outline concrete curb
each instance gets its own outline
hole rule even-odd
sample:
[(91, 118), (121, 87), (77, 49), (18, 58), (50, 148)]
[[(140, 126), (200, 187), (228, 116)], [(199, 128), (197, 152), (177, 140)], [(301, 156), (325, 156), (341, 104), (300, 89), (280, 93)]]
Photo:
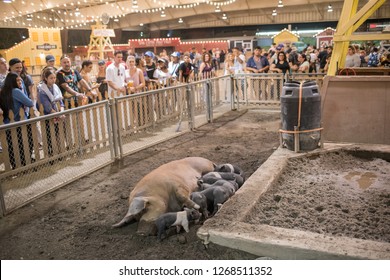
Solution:
[(318, 149), (311, 152), (298, 154), (283, 148), (278, 148), (269, 158), (222, 207), (220, 211), (212, 218), (206, 221), (196, 234), (206, 245), (211, 242), (219, 245), (242, 250), (260, 256), (266, 256), (275, 259), (390, 259), (390, 244), (388, 243), (344, 237), (336, 237), (311, 232), (288, 229), (266, 225), (256, 225), (245, 223), (246, 217), (260, 198), (273, 184), (277, 180), (288, 163), (289, 158), (320, 154), (343, 149), (349, 150), (381, 152), (390, 153), (390, 145), (372, 145), (338, 144), (327, 143), (323, 149)]

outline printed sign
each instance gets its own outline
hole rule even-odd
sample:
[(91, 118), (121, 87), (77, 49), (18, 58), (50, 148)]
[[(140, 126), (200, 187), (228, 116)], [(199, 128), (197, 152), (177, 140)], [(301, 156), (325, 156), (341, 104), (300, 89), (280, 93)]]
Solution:
[(46, 43), (42, 45), (38, 45), (36, 46), (38, 50), (43, 50), (48, 51), (52, 49), (57, 49), (57, 45), (52, 45), (48, 43)]
[(93, 35), (96, 36), (111, 37), (115, 37), (115, 33), (113, 29), (94, 29), (93, 31)]

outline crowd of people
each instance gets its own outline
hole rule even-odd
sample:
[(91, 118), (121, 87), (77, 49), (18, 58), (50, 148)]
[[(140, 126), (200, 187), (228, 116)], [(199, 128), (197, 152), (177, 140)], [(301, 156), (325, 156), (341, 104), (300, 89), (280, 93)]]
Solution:
[[(42, 70), (40, 82), (36, 85), (28, 73), (23, 61), (17, 58), (12, 59), (7, 62), (4, 58), (0, 58), (0, 105), (4, 124), (20, 120), (19, 111), (21, 107), (25, 108), (25, 118), (29, 118), (29, 107), (34, 108), (34, 114), (39, 115), (39, 104), (42, 104), (44, 115), (70, 108), (104, 99), (146, 91), (183, 83), (214, 77), (217, 71), (225, 75), (243, 73), (326, 73), (333, 49), (331, 45), (318, 48), (309, 45), (301, 52), (289, 44), (274, 44), (266, 50), (256, 46), (250, 57), (242, 50), (235, 47), (230, 50), (221, 50), (217, 49), (207, 50), (204, 47), (200, 53), (195, 47), (184, 53), (175, 51), (168, 55), (165, 50), (158, 55), (149, 50), (140, 55), (136, 55), (131, 52), (116, 51), (110, 61), (98, 60), (98, 68), (93, 71), (93, 61), (84, 59), (79, 67), (72, 67), (71, 56), (63, 55), (60, 59), (60, 68), (56, 68), (54, 55), (46, 55), (46, 65)], [(345, 67), (366, 67), (389, 66), (390, 60), (389, 54), (385, 55), (380, 54), (377, 47), (373, 46), (368, 54), (357, 46), (350, 45), (346, 56)], [(9, 111), (13, 111), (13, 120), (10, 119)]]

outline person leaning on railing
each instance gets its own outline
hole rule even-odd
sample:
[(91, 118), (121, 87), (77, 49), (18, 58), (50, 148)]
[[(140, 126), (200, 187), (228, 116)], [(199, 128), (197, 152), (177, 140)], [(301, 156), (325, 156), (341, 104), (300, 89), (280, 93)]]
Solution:
[(91, 76), (91, 72), (93, 67), (93, 64), (91, 60), (85, 60), (82, 62), (80, 74), (84, 81), (85, 80), (88, 86), (87, 89), (85, 86), (81, 86), (81, 88), (84, 92), (88, 99), (88, 103), (92, 103), (98, 101), (98, 95), (97, 88), (101, 85), (97, 83), (96, 84), (96, 80), (92, 80)]
[(203, 54), (202, 58), (202, 62), (200, 65), (199, 71), (202, 79), (207, 79), (213, 77), (215, 72), (213, 71), (215, 71), (211, 56), (210, 54), (206, 52), (206, 53)]
[[(81, 77), (80, 73), (76, 70), (71, 69), (71, 63), (70, 59), (67, 55), (63, 55), (60, 60), (61, 64), (61, 68), (57, 72), (57, 78), (58, 84), (64, 98), (68, 100), (68, 108), (71, 109), (71, 99), (73, 99), (75, 107), (78, 107), (79, 103), (77, 102), (81, 101), (86, 98), (84, 94), (80, 92), (78, 85), (79, 83), (87, 89), (86, 92), (91, 92), (92, 90), (86, 81)], [(81, 100), (77, 100), (80, 98)]]
[(102, 98), (102, 100), (104, 100), (106, 99), (106, 95), (108, 91), (108, 87), (106, 77), (106, 68), (105, 61), (103, 60), (99, 60), (98, 63), (98, 71), (96, 79), (96, 81), (99, 85), (100, 83), (99, 88), (98, 88)]
[(278, 55), (277, 59), (274, 62), (270, 67), (270, 71), (277, 73), (283, 73), (284, 75), (290, 70), (290, 66), (286, 58), (286, 54), (283, 52), (279, 52)]
[(145, 81), (144, 77), (143, 72), (142, 70), (136, 67), (135, 62), (136, 64), (135, 57), (133, 56), (128, 56), (126, 61), (126, 65), (128, 69), (126, 71), (125, 80), (126, 78), (127, 90), (128, 94), (136, 93), (144, 91), (145, 87)]
[[(13, 111), (14, 118), (13, 121), (16, 122), (20, 121), (20, 109), (23, 107), (30, 107), (30, 108), (34, 106), (33, 102), (22, 90), (22, 78), (18, 74), (13, 72), (9, 72), (6, 77), (0, 96), (0, 107), (3, 112), (3, 120), (4, 124), (8, 124), (12, 121), (8, 112)], [(16, 168), (16, 162), (14, 152), (13, 142), (12, 137), (11, 130), (6, 130), (6, 137), (8, 149), (10, 164), (13, 170)], [(24, 166), (27, 164), (24, 153), (23, 137), (21, 126), (16, 128), (17, 133), (17, 137), (20, 159), (21, 164)]]
[(190, 55), (189, 53), (185, 53), (183, 57), (184, 58), (184, 62), (180, 64), (179, 69), (179, 82), (182, 83), (188, 83), (192, 81), (193, 79), (193, 74), (194, 66), (191, 62)]
[[(46, 115), (52, 114), (57, 112), (64, 111), (64, 106), (63, 97), (60, 88), (55, 84), (56, 80), (56, 74), (54, 68), (48, 67), (42, 72), (42, 81), (38, 85), (38, 97), (43, 107), (44, 113)], [(65, 119), (64, 114), (61, 117), (50, 119), (45, 120), (47, 142), (48, 148), (48, 153), (51, 157), (53, 155), (51, 127), (53, 126), (49, 124), (53, 121), (55, 134), (58, 146), (61, 147), (59, 136), (59, 123)]]

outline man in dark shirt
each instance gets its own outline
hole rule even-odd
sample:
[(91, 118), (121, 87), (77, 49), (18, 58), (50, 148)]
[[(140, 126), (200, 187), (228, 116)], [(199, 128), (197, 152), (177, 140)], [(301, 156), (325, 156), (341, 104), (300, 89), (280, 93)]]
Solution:
[(147, 74), (146, 83), (148, 86), (149, 81), (154, 79), (153, 75), (156, 68), (156, 66), (154, 62), (153, 63), (154, 55), (151, 51), (146, 51), (144, 55), (145, 59), (145, 65)]
[(184, 58), (184, 62), (180, 64), (179, 69), (179, 82), (183, 82), (187, 83), (190, 81), (190, 77), (192, 73), (193, 69), (193, 66), (190, 61), (191, 61), (190, 56), (188, 53), (185, 53), (183, 57)]
[(71, 64), (70, 59), (67, 55), (63, 55), (60, 61), (61, 65), (61, 69), (57, 71), (57, 81), (60, 89), (65, 100), (67, 100), (69, 110), (71, 107), (71, 99), (73, 99), (75, 107), (78, 107), (78, 98), (83, 98), (84, 94), (79, 91), (78, 85), (79, 81), (83, 87), (87, 89), (87, 93), (91, 91), (89, 84), (83, 79), (77, 70), (71, 69)]

